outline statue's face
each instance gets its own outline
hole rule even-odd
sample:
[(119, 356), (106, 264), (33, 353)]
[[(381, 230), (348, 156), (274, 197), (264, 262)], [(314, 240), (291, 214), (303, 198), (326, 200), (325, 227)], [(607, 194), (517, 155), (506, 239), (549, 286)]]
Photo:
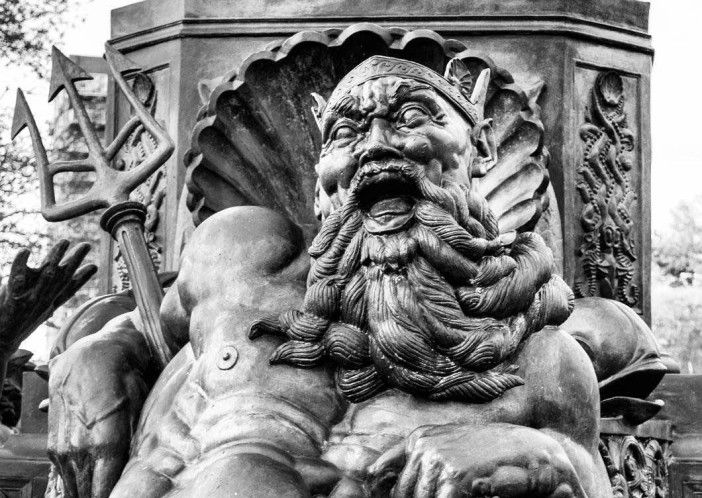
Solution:
[(470, 124), (449, 102), (428, 85), (412, 80), (395, 77), (383, 77), (354, 87), (347, 96), (325, 111), (322, 121), (323, 147), (317, 169), (319, 177), (318, 210), (323, 219), (344, 203), (350, 192), (355, 191), (365, 218), (366, 229), (374, 233), (396, 230), (409, 221), (418, 195), (415, 186), (405, 178), (408, 170), (425, 176), (438, 187), (446, 180), (469, 185), (469, 168), (473, 152)]
[(395, 77), (383, 77), (360, 84), (327, 106), (321, 119), (323, 147), (317, 169), (319, 176), (317, 207), (324, 221), (308, 252), (312, 258), (303, 310), (282, 315), (280, 331), (289, 339), (276, 350), (270, 361), (310, 367), (329, 359), (337, 366), (337, 387), (352, 401), (363, 401), (386, 389), (395, 388), (434, 400), (489, 401), (522, 382), (507, 360), (525, 335), (568, 313), (568, 292), (561, 280), (551, 280), (552, 259), (542, 240), (535, 236), (521, 235), (508, 253), (499, 235), (497, 222), (485, 199), (470, 187), (472, 161), (495, 157), (487, 121), (474, 130), (460, 112), (426, 83)]

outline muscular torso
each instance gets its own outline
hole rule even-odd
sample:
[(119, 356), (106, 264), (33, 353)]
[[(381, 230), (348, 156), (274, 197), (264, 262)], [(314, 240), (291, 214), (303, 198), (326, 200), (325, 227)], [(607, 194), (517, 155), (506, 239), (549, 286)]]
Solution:
[[(281, 341), (268, 337), (252, 341), (246, 336), (251, 322), (264, 316), (299, 307), (303, 297), (307, 260), (301, 236), (281, 217), (263, 209), (247, 208), (238, 213), (224, 212), (201, 228), (184, 256), (178, 282), (169, 292), (163, 309), (167, 322), (187, 317), (190, 346), (186, 346), (159, 379), (146, 405), (132, 451), (132, 459), (156, 467), (156, 471), (184, 481), (195, 479), (202, 468), (188, 463), (199, 460), (214, 461), (232, 452), (249, 451), (252, 447), (297, 468), (301, 459), (308, 463), (321, 457), (351, 476), (361, 477), (380, 454), (403, 442), (419, 426), (447, 424), (484, 425), (497, 422), (550, 430), (563, 434), (591, 454), (596, 454), (598, 391), (590, 361), (571, 337), (556, 329), (547, 329), (531, 337), (512, 359), (526, 383), (488, 404), (442, 403), (421, 400), (394, 390), (361, 404), (346, 406), (334, 388), (333, 372), (324, 368), (304, 369), (269, 364), (269, 357)], [(184, 329), (182, 323), (169, 325), (175, 335)]]

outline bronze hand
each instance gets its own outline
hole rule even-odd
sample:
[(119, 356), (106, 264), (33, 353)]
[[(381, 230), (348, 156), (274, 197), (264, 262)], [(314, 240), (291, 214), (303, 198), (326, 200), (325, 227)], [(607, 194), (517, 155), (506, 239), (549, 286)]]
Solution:
[(80, 266), (91, 247), (87, 243), (79, 244), (67, 253), (69, 242), (64, 239), (54, 246), (38, 268), (31, 268), (26, 264), (31, 252), (26, 249), (19, 252), (13, 262), (7, 284), (0, 287), (0, 386), (4, 379), (5, 363), (24, 340), (59, 307), (71, 297), (93, 276), (97, 269), (94, 265)]

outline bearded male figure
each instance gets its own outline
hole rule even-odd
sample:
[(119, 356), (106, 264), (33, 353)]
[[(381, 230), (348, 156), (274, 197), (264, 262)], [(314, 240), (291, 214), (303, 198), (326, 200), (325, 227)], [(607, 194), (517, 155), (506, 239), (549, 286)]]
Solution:
[(611, 497), (606, 470), (598, 454), (599, 397), (592, 362), (571, 336), (557, 328), (571, 313), (574, 299), (566, 284), (552, 272), (552, 254), (536, 233), (501, 234), (485, 199), (471, 187), (471, 177), (489, 167), (496, 156), (490, 121), (482, 116), (490, 71), (482, 72), (468, 95), (455, 74), (458, 61), (451, 62), (446, 78), (413, 62), (375, 55), (349, 73), (317, 111), (323, 145), (317, 169), (319, 180), (317, 209), (324, 222), (308, 253), (300, 229), (282, 215), (264, 208), (238, 207), (215, 214), (198, 228), (185, 251), (178, 279), (166, 294), (161, 315), (171, 348), (180, 352), (152, 388), (150, 360), (135, 313), (115, 318), (97, 333), (81, 339), (52, 361), (50, 453), (69, 496), (394, 496)]

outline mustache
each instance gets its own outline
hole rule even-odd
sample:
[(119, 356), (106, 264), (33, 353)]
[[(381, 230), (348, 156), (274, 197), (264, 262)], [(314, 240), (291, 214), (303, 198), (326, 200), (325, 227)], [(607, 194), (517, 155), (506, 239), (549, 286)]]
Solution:
[[(487, 254), (499, 253), (503, 244), (498, 238), (498, 225), (484, 198), (474, 193), (468, 186), (451, 181), (444, 181), (441, 187), (429, 180), (422, 165), (403, 159), (391, 158), (387, 160), (365, 163), (355, 174), (350, 186), (349, 194), (343, 205), (328, 216), (308, 250), (313, 262), (307, 281), (308, 287), (319, 280), (337, 273), (341, 265), (342, 274), (358, 269), (354, 264), (366, 233), (358, 235), (363, 221), (359, 198), (368, 179), (383, 173), (391, 173), (399, 175), (414, 188), (416, 197), (415, 218), (419, 225), (430, 230), (420, 234), (422, 249), (433, 262), (440, 265), (452, 259), (454, 250), (448, 250), (436, 240), (436, 235), (463, 257), (452, 260), (457, 264), (447, 266), (446, 272), (452, 272), (454, 266), (461, 269), (460, 275), (469, 279), (474, 276), (475, 270), (469, 260), (478, 260)], [(481, 270), (478, 285), (501, 276), (506, 272), (496, 270), (504, 264), (505, 260), (493, 260)], [(344, 253), (350, 245), (351, 249), (345, 258)]]

